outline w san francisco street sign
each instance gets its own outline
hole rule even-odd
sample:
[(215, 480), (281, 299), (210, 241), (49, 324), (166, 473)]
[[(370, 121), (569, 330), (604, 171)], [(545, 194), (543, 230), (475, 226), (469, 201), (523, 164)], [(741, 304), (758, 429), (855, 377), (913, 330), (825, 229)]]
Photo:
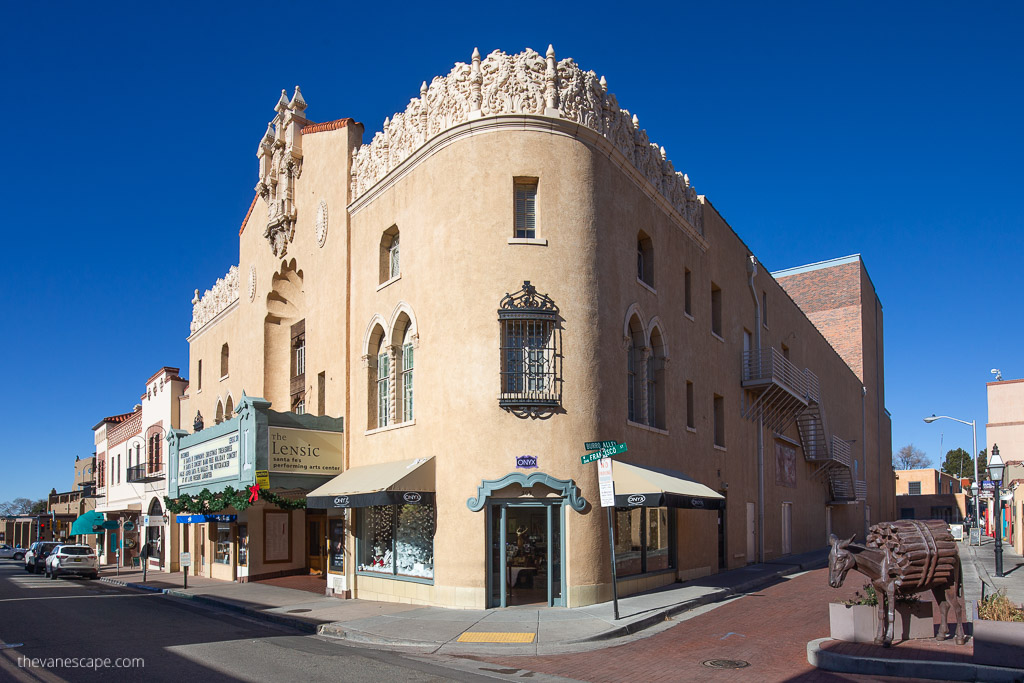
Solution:
[[(625, 443), (605, 442), (601, 442), (612, 444), (601, 448), (601, 450), (587, 454), (581, 457), (581, 462), (585, 464), (626, 452), (628, 447)], [(588, 445), (594, 442), (589, 442)]]

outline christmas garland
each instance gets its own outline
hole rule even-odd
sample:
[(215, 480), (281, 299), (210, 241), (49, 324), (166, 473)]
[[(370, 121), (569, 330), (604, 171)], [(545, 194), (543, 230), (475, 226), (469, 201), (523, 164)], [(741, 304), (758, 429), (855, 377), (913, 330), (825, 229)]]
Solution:
[(215, 493), (206, 488), (193, 496), (182, 492), (177, 498), (163, 497), (167, 509), (170, 513), (211, 514), (220, 512), (226, 508), (231, 507), (239, 511), (246, 510), (256, 499), (261, 499), (284, 510), (305, 509), (307, 504), (305, 499), (292, 499), (281, 496), (268, 491), (260, 491), (256, 495), (250, 490), (237, 491), (229, 485), (223, 491)]

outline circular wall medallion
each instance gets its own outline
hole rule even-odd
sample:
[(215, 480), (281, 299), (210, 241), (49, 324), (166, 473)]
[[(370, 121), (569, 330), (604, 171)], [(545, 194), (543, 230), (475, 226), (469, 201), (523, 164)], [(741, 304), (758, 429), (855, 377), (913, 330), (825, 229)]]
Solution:
[(326, 240), (328, 228), (328, 215), (327, 204), (325, 200), (321, 200), (319, 204), (316, 220), (316, 236), (320, 247), (324, 246)]
[(251, 265), (250, 269), (249, 278), (248, 293), (250, 301), (254, 301), (256, 290), (256, 270), (255, 265)]

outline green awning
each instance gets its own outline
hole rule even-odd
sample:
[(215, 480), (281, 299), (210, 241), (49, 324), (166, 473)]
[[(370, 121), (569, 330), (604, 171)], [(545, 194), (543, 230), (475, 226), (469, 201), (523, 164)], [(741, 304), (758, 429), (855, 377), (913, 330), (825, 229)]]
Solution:
[(78, 517), (72, 524), (70, 531), (71, 535), (102, 534), (103, 530), (96, 531), (92, 527), (100, 525), (104, 522), (104, 514), (91, 510)]

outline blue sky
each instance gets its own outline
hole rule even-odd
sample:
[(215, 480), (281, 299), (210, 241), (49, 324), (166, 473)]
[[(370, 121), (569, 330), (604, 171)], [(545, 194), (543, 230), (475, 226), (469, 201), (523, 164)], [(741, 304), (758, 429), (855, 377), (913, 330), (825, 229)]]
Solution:
[(5, 106), (0, 114), (8, 147), (2, 167), (7, 274), (3, 409), (10, 424), (0, 460), (0, 501), (70, 488), (74, 456), (93, 452), (91, 428), (101, 417), (129, 410), (144, 390), (144, 381), (164, 364), (186, 368), (192, 291), (207, 289), (237, 261), (237, 230), (252, 198), (257, 172), (255, 150), (281, 90), (300, 85), (315, 122), (350, 116), (366, 124), (368, 136), (419, 92), (419, 85), (480, 51), (556, 48), (557, 54), (607, 77), (611, 91), (734, 227), (767, 268), (774, 270), (861, 252), (884, 305), (887, 405), (893, 416), (893, 449), (912, 442), (935, 460), (940, 448), (970, 447), (971, 429), (945, 420), (926, 426), (920, 418), (935, 413), (987, 421), (985, 385), (995, 367), (1008, 379), (1022, 377), (1020, 295), (1024, 281), (1016, 260), (1023, 242), (1024, 135), (1021, 131), (1024, 14), (1019, 3), (699, 3), (665, 7), (640, 3), (531, 6), (418, 3), (415, 10), (350, 3), (162, 3), (8, 3), (0, 32)]

